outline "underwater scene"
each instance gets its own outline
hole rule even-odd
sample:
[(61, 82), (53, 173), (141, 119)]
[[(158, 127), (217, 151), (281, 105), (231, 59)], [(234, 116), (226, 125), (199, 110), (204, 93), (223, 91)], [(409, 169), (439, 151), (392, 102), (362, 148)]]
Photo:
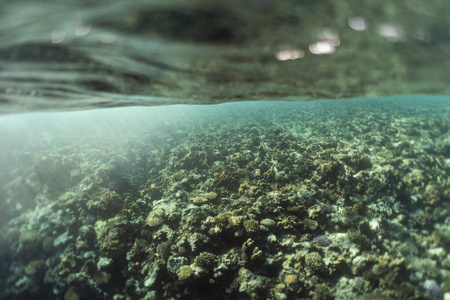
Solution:
[(0, 1), (0, 299), (57, 299), (66, 300), (99, 299), (129, 300), (172, 299), (411, 299), (450, 300), (450, 12), (450, 2), (439, 0), (342, 0), (243, 0), (239, 1), (171, 0), (94, 1), (88, 0)]

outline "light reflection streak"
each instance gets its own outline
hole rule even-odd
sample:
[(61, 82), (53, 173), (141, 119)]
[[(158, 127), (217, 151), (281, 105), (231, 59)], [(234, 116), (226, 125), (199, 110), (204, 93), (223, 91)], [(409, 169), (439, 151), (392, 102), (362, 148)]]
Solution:
[(336, 47), (340, 45), (339, 35), (336, 29), (331, 28), (326, 28), (319, 32), (316, 36), (318, 40), (317, 42), (309, 45), (309, 51), (313, 54), (317, 55), (332, 54), (336, 51)]
[(303, 58), (305, 54), (303, 50), (299, 49), (289, 49), (285, 50), (281, 50), (277, 52), (275, 56), (276, 56), (277, 60), (282, 61), (294, 60)]
[(336, 48), (336, 47), (329, 42), (327, 41), (318, 41), (317, 43), (311, 44), (309, 45), (309, 49), (312, 54), (320, 55), (327, 54), (331, 54), (335, 52)]

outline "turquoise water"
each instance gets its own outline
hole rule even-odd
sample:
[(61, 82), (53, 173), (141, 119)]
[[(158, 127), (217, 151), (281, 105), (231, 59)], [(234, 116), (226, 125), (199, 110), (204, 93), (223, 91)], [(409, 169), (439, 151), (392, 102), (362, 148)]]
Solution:
[(450, 104), (448, 73), (450, 66), (449, 3), (445, 1), (279, 1), (261, 0), (239, 1), (91, 1), (0, 1), (0, 299), (410, 299), (450, 299)]
[(0, 133), (7, 145), (2, 153), (1, 202), (1, 271), (2, 299), (54, 298), (147, 298), (292, 299), (296, 298), (329, 299), (442, 299), (448, 295), (449, 270), (450, 148), (450, 108), (448, 96), (417, 95), (385, 98), (303, 102), (247, 102), (205, 106), (134, 107), (59, 113), (40, 113), (5, 116), (0, 119)]

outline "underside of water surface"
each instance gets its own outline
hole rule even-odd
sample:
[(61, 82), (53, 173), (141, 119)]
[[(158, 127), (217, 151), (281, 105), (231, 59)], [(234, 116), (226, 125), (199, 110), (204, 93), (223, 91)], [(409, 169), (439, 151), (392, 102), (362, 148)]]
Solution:
[(0, 299), (115, 299), (316, 299), (450, 299), (450, 59), (450, 2), (441, 0), (365, 1), (300, 0), (164, 1), (92, 1), (88, 0), (0, 1)]
[(0, 17), (0, 113), (6, 113), (35, 110), (61, 110), (138, 105), (193, 104), (266, 99), (312, 100), (409, 94), (449, 94), (450, 45), (449, 20), (450, 2), (441, 0), (425, 1), (420, 0), (390, 1), (366, 0), (324, 1), (297, 0), (277, 1), (266, 0), (228, 1), (145, 1), (141, 0), (125, 1), (4, 1)]

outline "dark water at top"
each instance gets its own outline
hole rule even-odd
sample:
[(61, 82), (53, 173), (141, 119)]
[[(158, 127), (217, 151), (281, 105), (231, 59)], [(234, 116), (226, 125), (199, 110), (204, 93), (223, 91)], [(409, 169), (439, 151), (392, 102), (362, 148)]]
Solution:
[(217, 1), (52, 1), (1, 1), (0, 20), (0, 113), (40, 110), (65, 110), (136, 105), (161, 105), (179, 103), (199, 104), (243, 100), (277, 99), (298, 100), (330, 99), (352, 97), (369, 97), (404, 94), (449, 94), (448, 71), (450, 65), (449, 2), (440, 0), (428, 1), (417, 0), (397, 1), (313, 1), (305, 0), (273, 1), (269, 0)]

